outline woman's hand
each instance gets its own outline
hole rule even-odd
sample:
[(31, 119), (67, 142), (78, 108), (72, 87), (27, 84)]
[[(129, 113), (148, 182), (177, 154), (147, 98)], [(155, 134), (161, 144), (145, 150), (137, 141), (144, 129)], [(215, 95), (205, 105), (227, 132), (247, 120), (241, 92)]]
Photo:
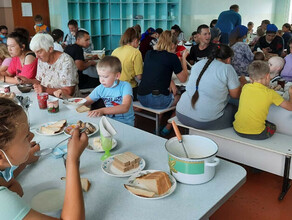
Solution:
[(189, 55), (189, 51), (187, 49), (183, 51), (182, 54), (182, 58), (187, 59), (185, 58)]
[(76, 162), (78, 161), (80, 156), (88, 144), (88, 137), (84, 132), (80, 134), (80, 130), (79, 127), (76, 127), (73, 131), (72, 136), (69, 140), (68, 144), (68, 148), (67, 161)]
[(27, 78), (23, 76), (15, 76), (15, 77), (17, 80), (19, 84), (27, 84), (31, 83), (30, 79)]
[(102, 109), (103, 108), (91, 111), (88, 112), (88, 116), (91, 117), (98, 117), (103, 115), (104, 113)]
[(177, 88), (173, 80), (171, 80), (170, 87), (169, 86), (170, 93), (171, 91), (174, 96), (177, 94)]
[(45, 92), (45, 87), (44, 87), (40, 84), (33, 84), (34, 89), (37, 94), (44, 92)]
[(63, 97), (63, 93), (61, 89), (59, 89), (55, 91), (54, 90), (53, 95), (58, 98), (62, 98)]

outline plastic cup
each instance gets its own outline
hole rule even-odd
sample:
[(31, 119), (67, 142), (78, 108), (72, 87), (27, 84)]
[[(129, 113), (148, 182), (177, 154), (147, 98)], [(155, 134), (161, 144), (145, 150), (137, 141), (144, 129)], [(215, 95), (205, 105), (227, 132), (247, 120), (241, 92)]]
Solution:
[(56, 98), (51, 98), (47, 100), (47, 104), (48, 112), (52, 113), (56, 113), (59, 112), (59, 100)]
[(104, 151), (105, 149), (105, 152), (103, 156), (101, 158), (102, 162), (103, 161), (111, 156), (110, 151), (112, 148), (112, 138), (108, 138), (104, 137), (101, 133), (100, 135), (101, 139), (101, 144)]
[(41, 109), (46, 109), (47, 107), (48, 93), (39, 93), (41, 94), (37, 94), (37, 98), (40, 110)]

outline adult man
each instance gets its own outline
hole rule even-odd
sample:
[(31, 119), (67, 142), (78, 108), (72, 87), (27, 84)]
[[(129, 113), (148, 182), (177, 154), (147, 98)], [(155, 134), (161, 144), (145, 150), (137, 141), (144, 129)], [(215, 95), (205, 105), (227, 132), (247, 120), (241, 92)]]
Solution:
[(238, 25), (241, 25), (241, 17), (239, 13), (239, 6), (237, 5), (231, 5), (229, 10), (221, 12), (218, 18), (218, 20), (215, 27), (219, 28), (221, 31), (221, 35), (220, 42), (226, 44), (230, 43), (229, 42), (229, 35), (234, 28), (235, 27)]
[(75, 62), (76, 65), (78, 70), (79, 80), (79, 88), (81, 89), (94, 88), (100, 84), (98, 79), (96, 78), (91, 77), (87, 75), (83, 74), (83, 70), (84, 70), (91, 66), (96, 66), (96, 62), (92, 60), (86, 61), (85, 61), (83, 52), (83, 48), (88, 48), (90, 44), (90, 38), (89, 33), (83, 30), (79, 30), (76, 34), (76, 40), (75, 44), (69, 45), (65, 48), (64, 52), (65, 52), (71, 56)]
[(210, 55), (215, 44), (211, 43), (211, 35), (210, 30), (208, 25), (204, 24), (202, 25), (200, 25), (197, 29), (197, 33), (199, 41), (199, 43), (191, 47), (190, 54), (188, 58), (188, 59), (192, 64), (201, 60), (208, 57)]
[(265, 53), (266, 57), (269, 56), (277, 54), (279, 56), (280, 56), (283, 50), (283, 41), (282, 37), (276, 35), (278, 30), (278, 28), (273, 24), (268, 24), (267, 26), (266, 35), (259, 38), (259, 39), (254, 48), (254, 51), (257, 51), (258, 47), (259, 48)]
[(0, 43), (2, 43), (6, 44), (7, 42), (8, 29), (5, 25), (1, 25), (0, 28)]
[[(68, 22), (69, 33), (65, 36), (65, 44), (67, 45), (71, 45), (75, 43), (76, 41), (76, 35), (77, 31), (82, 30), (88, 32), (87, 30), (78, 27), (78, 24), (76, 20), (73, 19)], [(88, 48), (84, 49), (84, 52), (90, 53), (94, 48), (90, 41), (90, 44)]]

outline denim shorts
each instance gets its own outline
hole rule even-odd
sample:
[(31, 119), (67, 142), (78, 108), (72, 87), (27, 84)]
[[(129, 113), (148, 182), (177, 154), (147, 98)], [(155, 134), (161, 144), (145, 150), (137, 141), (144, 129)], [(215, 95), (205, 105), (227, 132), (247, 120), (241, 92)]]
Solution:
[(141, 104), (145, 107), (156, 109), (163, 109), (171, 107), (173, 103), (174, 99), (174, 97), (172, 93), (171, 93), (167, 96), (162, 94), (156, 95), (154, 95), (150, 93), (150, 94), (142, 96), (141, 95), (137, 95), (137, 97)]

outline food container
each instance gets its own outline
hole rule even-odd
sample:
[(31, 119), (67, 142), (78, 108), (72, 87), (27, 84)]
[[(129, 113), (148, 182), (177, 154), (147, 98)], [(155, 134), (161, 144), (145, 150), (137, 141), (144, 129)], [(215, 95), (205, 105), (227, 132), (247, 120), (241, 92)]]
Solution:
[(168, 140), (165, 145), (166, 150), (168, 153), (168, 163), (172, 174), (179, 182), (189, 184), (201, 184), (210, 181), (214, 177), (215, 173), (215, 168), (219, 163), (219, 159), (215, 157), (218, 151), (218, 147), (216, 143), (210, 139), (205, 137), (194, 135), (182, 135), (183, 139), (184, 145), (189, 155), (187, 159), (181, 144), (176, 137), (174, 137)]
[(18, 84), (17, 86), (18, 90), (22, 92), (23, 93), (27, 93), (31, 91), (33, 87), (33, 85), (31, 84)]
[(47, 107), (48, 93), (39, 93), (38, 95), (37, 93), (37, 98), (40, 110), (41, 109), (46, 109)]
[(52, 113), (56, 113), (59, 112), (59, 100), (57, 98), (53, 98), (53, 97), (47, 100), (47, 104), (48, 112)]

